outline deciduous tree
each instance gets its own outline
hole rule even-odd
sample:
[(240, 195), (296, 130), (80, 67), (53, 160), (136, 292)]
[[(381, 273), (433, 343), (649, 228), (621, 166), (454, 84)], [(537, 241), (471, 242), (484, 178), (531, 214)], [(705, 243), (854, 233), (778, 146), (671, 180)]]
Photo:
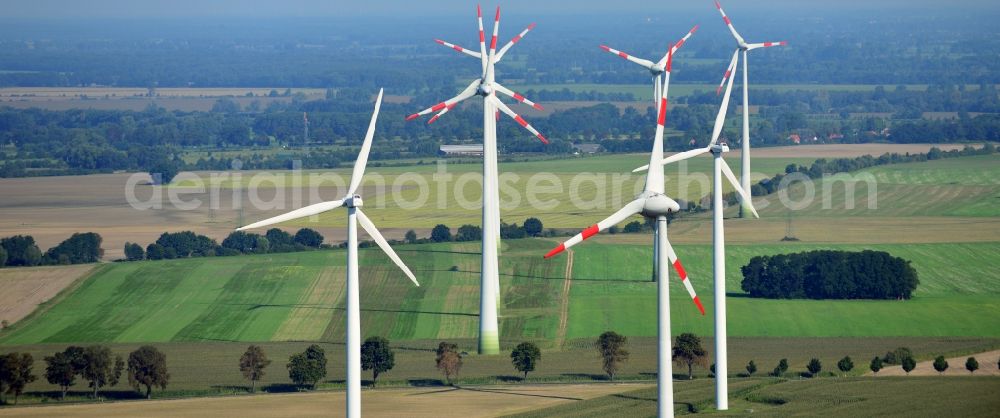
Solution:
[(523, 374), (524, 379), (526, 379), (528, 373), (535, 370), (537, 364), (541, 357), (540, 349), (534, 344), (529, 342), (523, 342), (513, 349), (510, 356), (514, 368)]
[(877, 375), (878, 372), (882, 369), (883, 363), (882, 358), (881, 358), (877, 356), (871, 360), (870, 365), (869, 367), (872, 372)]
[(933, 365), (934, 369), (941, 374), (948, 369), (949, 365), (944, 356), (943, 355), (935, 358)]
[(82, 362), (83, 366), (81, 376), (89, 382), (89, 386), (93, 391), (92, 395), (94, 399), (98, 398), (99, 390), (103, 387), (117, 385), (125, 366), (123, 359), (119, 356), (112, 357), (112, 353), (109, 347), (99, 345), (95, 345), (84, 348), (82, 355)]
[(289, 360), (287, 367), (289, 371), (289, 378), (298, 385), (303, 385), (308, 384), (315, 389), (316, 383), (326, 376), (326, 364), (325, 351), (317, 345), (313, 344), (307, 348), (304, 352), (292, 355)]
[(812, 358), (807, 365), (807, 369), (812, 376), (816, 376), (822, 370), (822, 366), (821, 361), (817, 358)]
[(45, 357), (44, 360), (47, 364), (45, 374), (47, 381), (51, 384), (60, 386), (61, 391), (61, 399), (64, 399), (70, 387), (75, 384), (75, 378), (82, 373), (85, 365), (83, 355), (83, 348), (72, 346), (66, 348), (64, 351), (55, 353), (54, 355)]
[(372, 386), (376, 385), (379, 374), (389, 371), (394, 367), (394, 352), (392, 351), (388, 340), (382, 337), (377, 336), (373, 336), (366, 339), (361, 348), (361, 360), (362, 370), (372, 370), (373, 375)]
[(672, 360), (677, 363), (687, 366), (689, 380), (693, 378), (693, 365), (698, 364), (706, 366), (708, 359), (706, 350), (702, 347), (700, 338), (691, 333), (683, 333), (675, 338), (673, 346)]
[(18, 398), (23, 392), (27, 384), (33, 382), (37, 377), (32, 372), (34, 360), (30, 353), (19, 353), (15, 352), (4, 355), (0, 363), (0, 381), (5, 382), (6, 386), (5, 394), (14, 396), (14, 403), (16, 406)]
[(746, 367), (749, 376), (751, 376), (758, 370), (757, 366), (753, 360), (750, 360)]
[(965, 367), (970, 373), (974, 373), (979, 368), (979, 364), (977, 360), (973, 357), (969, 357), (965, 363)]
[(166, 355), (154, 347), (149, 345), (145, 345), (130, 353), (128, 360), (128, 382), (138, 391), (142, 385), (145, 387), (145, 395), (148, 400), (151, 396), (151, 389), (155, 386), (160, 388), (161, 390), (166, 389), (170, 376), (167, 369)]
[(271, 364), (271, 360), (268, 359), (264, 351), (260, 346), (254, 345), (250, 345), (240, 359), (240, 369), (243, 377), (251, 381), (251, 393), (255, 392), (256, 383), (265, 375), (264, 369)]
[(840, 371), (844, 373), (848, 373), (853, 369), (854, 365), (853, 361), (850, 356), (846, 356), (839, 361), (838, 360), (837, 366)]
[(598, 339), (596, 345), (602, 359), (602, 368), (608, 375), (612, 381), (622, 365), (621, 364), (628, 360), (629, 352), (625, 348), (628, 338), (613, 331), (608, 331), (601, 334)]
[(916, 362), (913, 357), (907, 357), (902, 359), (901, 364), (902, 368), (905, 372), (907, 375), (915, 368), (916, 364)]
[(447, 383), (452, 386), (452, 377), (458, 375), (463, 364), (461, 355), (458, 351), (456, 344), (445, 342), (440, 342), (436, 352), (436, 367), (445, 375)]

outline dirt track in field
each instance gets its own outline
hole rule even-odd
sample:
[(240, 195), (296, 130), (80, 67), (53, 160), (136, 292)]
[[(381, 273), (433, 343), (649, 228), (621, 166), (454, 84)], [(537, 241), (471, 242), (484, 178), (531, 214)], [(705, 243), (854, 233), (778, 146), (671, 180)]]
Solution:
[[(933, 368), (933, 361), (925, 361), (917, 363), (916, 368), (909, 373), (910, 376), (936, 376), (940, 374), (946, 376), (967, 376), (971, 375), (982, 376), (1000, 376), (1000, 369), (998, 369), (998, 360), (1000, 360), (1000, 350), (992, 351), (951, 358), (945, 358), (949, 366), (945, 372), (939, 373)], [(902, 376), (906, 375), (901, 366), (891, 366), (879, 371), (878, 376)], [(975, 357), (979, 365), (979, 369), (971, 374), (965, 367), (966, 362), (969, 357)], [(866, 375), (871, 376), (873, 375), (870, 371)]]
[[(518, 413), (641, 388), (650, 385), (636, 384), (586, 384), (560, 385), (490, 386), (462, 388), (438, 387), (417, 389), (413, 388), (367, 391), (362, 393), (362, 412), (365, 417), (488, 417)], [(36, 407), (0, 410), (0, 416), (10, 417), (166, 417), (208, 416), (249, 418), (282, 416), (313, 417), (342, 416), (344, 408), (344, 392), (320, 392), (316, 393), (287, 394), (122, 402), (106, 404)]]
[(51, 299), (64, 289), (95, 268), (97, 264), (83, 264), (85, 265), (42, 267), (16, 268), (8, 268), (0, 269), (0, 320), (5, 320), (12, 324), (22, 319), (35, 310), (38, 305)]

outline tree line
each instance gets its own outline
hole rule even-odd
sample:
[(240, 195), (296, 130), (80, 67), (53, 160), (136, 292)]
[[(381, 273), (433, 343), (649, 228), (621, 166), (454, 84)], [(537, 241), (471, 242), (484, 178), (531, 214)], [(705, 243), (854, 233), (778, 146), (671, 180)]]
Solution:
[(126, 242), (124, 250), (127, 261), (171, 259), (194, 257), (227, 256), (304, 251), (323, 247), (324, 237), (312, 228), (301, 228), (294, 235), (277, 228), (271, 228), (263, 235), (241, 231), (233, 231), (219, 244), (212, 238), (189, 231), (173, 232), (165, 232), (153, 243), (149, 244), (145, 249), (138, 243)]
[[(119, 355), (114, 355), (109, 347), (101, 345), (93, 345), (88, 347), (72, 346), (43, 358), (46, 365), (43, 376), (51, 384), (60, 387), (60, 399), (64, 399), (71, 388), (76, 385), (77, 378), (86, 381), (93, 399), (99, 399), (101, 389), (118, 385), (124, 371), (129, 385), (149, 399), (153, 388), (166, 389), (170, 376), (167, 370), (166, 355), (153, 346), (145, 345), (128, 354), (127, 362)], [(13, 394), (15, 404), (27, 385), (39, 377), (33, 373), (34, 359), (30, 353), (11, 352), (0, 357), (0, 393)]]
[(0, 239), (0, 267), (8, 266), (12, 267), (46, 265), (61, 265), (87, 263), (93, 263), (99, 261), (103, 255), (103, 249), (101, 248), (102, 238), (99, 234), (91, 232), (75, 233), (68, 239), (42, 253), (31, 235), (18, 235)]
[(910, 299), (919, 282), (916, 271), (907, 260), (893, 256), (886, 252), (868, 250), (857, 252), (825, 250), (754, 257), (741, 270), (743, 276), (741, 288), (752, 297), (785, 299), (798, 298), (821, 299)]

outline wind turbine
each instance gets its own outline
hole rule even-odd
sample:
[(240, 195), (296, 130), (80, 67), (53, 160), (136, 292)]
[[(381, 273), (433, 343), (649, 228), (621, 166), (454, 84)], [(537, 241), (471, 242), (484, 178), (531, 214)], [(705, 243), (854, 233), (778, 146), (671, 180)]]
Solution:
[(315, 204), (236, 229), (240, 231), (258, 228), (287, 221), (320, 214), (343, 206), (347, 208), (348, 218), (347, 277), (346, 320), (346, 349), (347, 367), (346, 416), (350, 418), (359, 418), (361, 414), (360, 390), (361, 386), (361, 342), (359, 297), (357, 224), (360, 223), (362, 227), (385, 253), (406, 275), (415, 285), (420, 286), (410, 269), (404, 264), (372, 222), (360, 209), (363, 204), (361, 196), (357, 192), (362, 179), (368, 158), (383, 94), (380, 88), (373, 114), (360, 152), (353, 169), (350, 185), (346, 194), (342, 199)]
[(476, 52), (442, 40), (436, 42), (466, 55), (480, 59), (482, 70), (481, 77), (472, 81), (459, 95), (416, 113), (407, 116), (406, 120), (412, 120), (424, 115), (437, 112), (427, 123), (432, 123), (455, 107), (460, 102), (475, 96), (482, 96), (484, 101), (483, 112), (483, 149), (484, 155), (483, 178), (482, 250), (479, 354), (499, 354), (499, 341), (497, 317), (497, 300), (499, 293), (498, 255), (500, 214), (499, 210), (496, 126), (500, 111), (506, 114), (544, 143), (548, 140), (525, 120), (496, 97), (498, 92), (542, 111), (541, 106), (496, 82), (494, 67), (515, 43), (521, 40), (535, 25), (531, 24), (500, 49), (496, 50), (501, 8), (497, 7), (491, 40), (488, 53), (486, 47), (481, 8), (477, 5), (480, 51)]
[(663, 165), (659, 162), (663, 159), (663, 137), (667, 106), (667, 97), (673, 53), (668, 53), (664, 71), (664, 81), (658, 107), (658, 115), (653, 147), (643, 192), (632, 201), (607, 218), (588, 228), (548, 252), (544, 258), (550, 258), (592, 236), (617, 224), (634, 215), (655, 219), (657, 224), (656, 236), (660, 252), (656, 256), (657, 266), (658, 332), (658, 417), (673, 417), (672, 364), (669, 300), (669, 288), (666, 263), (672, 264), (690, 296), (700, 312), (704, 315), (704, 309), (689, 280), (685, 271), (667, 238), (667, 215), (680, 209), (678, 203), (665, 194)]
[[(722, 191), (722, 175), (729, 181), (755, 217), (760, 218), (752, 203), (750, 194), (742, 187), (729, 166), (722, 157), (722, 154), (729, 151), (728, 146), (718, 142), (725, 119), (731, 94), (733, 79), (730, 77), (714, 126), (710, 142), (707, 147), (678, 153), (661, 161), (662, 165), (684, 160), (709, 152), (714, 156), (713, 197), (713, 268), (715, 321), (716, 381), (717, 410), (728, 410), (728, 373), (725, 274), (725, 250)], [(642, 171), (657, 165), (651, 161), (650, 165), (637, 168), (634, 172)], [(730, 66), (734, 65), (738, 55), (734, 53)]]
[[(658, 111), (659, 103), (659, 99), (662, 95), (662, 83), (668, 58), (688, 40), (698, 28), (696, 24), (680, 41), (668, 49), (667, 53), (658, 61), (654, 63), (648, 60), (636, 57), (605, 45), (599, 45), (603, 50), (646, 68), (651, 74), (653, 82), (653, 95), (654, 105)], [(653, 280), (655, 281), (658, 274), (658, 263), (659, 247), (654, 223), (653, 255)]]
[[(743, 68), (742, 93), (743, 93), (742, 114), (741, 168), (741, 186), (748, 196), (751, 196), (750, 179), (750, 165), (749, 112), (748, 89), (748, 51), (756, 49), (787, 45), (786, 41), (775, 42), (753, 43), (748, 44), (744, 39), (735, 29), (731, 21), (722, 8), (721, 4), (716, 0), (715, 4), (723, 19), (737, 43), (737, 48), (733, 55), (742, 54)], [(727, 69), (717, 91), (721, 91), (723, 85), (736, 69), (738, 62), (734, 60)], [(747, 199), (741, 198), (740, 217), (747, 217), (746, 210), (749, 206)]]

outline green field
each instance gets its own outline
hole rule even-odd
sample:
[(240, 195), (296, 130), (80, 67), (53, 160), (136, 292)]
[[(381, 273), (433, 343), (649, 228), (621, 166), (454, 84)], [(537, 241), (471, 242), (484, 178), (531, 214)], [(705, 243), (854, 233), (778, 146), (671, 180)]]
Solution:
[[(629, 201), (642, 190), (644, 173), (631, 173), (632, 169), (648, 163), (648, 157), (636, 154), (613, 155), (521, 162), (503, 162), (499, 165), (501, 186), (500, 193), (503, 221), (520, 223), (528, 217), (539, 217), (547, 227), (565, 228), (591, 224), (594, 214), (611, 211)], [(455, 227), (464, 224), (481, 224), (482, 163), (447, 163), (445, 179), (437, 180), (437, 164), (370, 168), (364, 178), (367, 213), (382, 228), (430, 228), (442, 222)], [(256, 177), (251, 173), (242, 174), (240, 178), (218, 179), (218, 188), (254, 187), (267, 202), (276, 187), (309, 186), (321, 187), (319, 200), (339, 198), (349, 180), (350, 168), (325, 171), (277, 172)], [(698, 158), (667, 168), (666, 191), (673, 196), (688, 200), (697, 199), (705, 195), (710, 187), (711, 158)], [(761, 158), (753, 160), (754, 181), (782, 172), (788, 164), (811, 164), (815, 158)], [(317, 220), (306, 219), (290, 222), (288, 226), (344, 226), (344, 218), (335, 212), (319, 216)], [(189, 189), (197, 183), (194, 179), (180, 179), (172, 188)], [(202, 174), (201, 184), (210, 189), (210, 174)], [(738, 172), (739, 162), (732, 158), (732, 168)], [(303, 201), (312, 202), (312, 197), (303, 192)], [(570, 200), (567, 196), (577, 196), (577, 201)], [(447, 219), (442, 219), (441, 213), (447, 213)]]
[[(684, 415), (710, 411), (713, 416), (743, 416), (753, 414), (768, 416), (884, 416), (937, 417), (957, 414), (966, 417), (992, 417), (1000, 405), (995, 394), (1000, 388), (998, 379), (987, 377), (970, 377), (954, 378), (925, 377), (877, 379), (857, 378), (792, 380), (765, 378), (735, 380), (730, 383), (730, 410), (725, 412), (714, 411), (714, 381), (709, 379), (674, 382), (675, 414)], [(656, 416), (657, 395), (655, 387), (596, 398), (511, 416), (521, 418), (540, 417)]]
[[(647, 84), (525, 84), (510, 87), (522, 92), (530, 90), (550, 90), (559, 91), (565, 89), (575, 92), (595, 91), (601, 93), (631, 93), (638, 99), (649, 97), (651, 89)], [(783, 92), (799, 90), (816, 91), (873, 91), (880, 85), (854, 84), (751, 84), (749, 88), (753, 90), (772, 90)], [(670, 96), (675, 97), (689, 96), (699, 91), (703, 93), (715, 91), (719, 84), (691, 84), (671, 83), (670, 88)], [(909, 91), (923, 91), (927, 88), (926, 84), (905, 85)], [(725, 64), (720, 62), (720, 77), (724, 68)], [(977, 89), (977, 85), (971, 85), (966, 88)], [(894, 85), (886, 88), (895, 88)]]
[[(0, 338), (4, 345), (82, 342), (262, 341), (340, 340), (342, 334), (343, 250), (282, 254), (125, 263), (106, 266), (54, 306), (15, 325)], [(963, 336), (1000, 337), (1000, 272), (991, 267), (1000, 243), (970, 244), (844, 245), (730, 245), (727, 255), (729, 292), (740, 293), (738, 268), (752, 256), (816, 248), (879, 249), (913, 261), (922, 281), (913, 301), (826, 301), (749, 299), (736, 294), (730, 297), (731, 336)], [(420, 279), (422, 287), (413, 287), (379, 251), (363, 250), (361, 256), (363, 327), (367, 335), (383, 335), (395, 340), (475, 337), (477, 331), (479, 243), (399, 246), (398, 251)], [(601, 242), (578, 246), (569, 303), (567, 338), (590, 338), (610, 328), (634, 336), (655, 336), (655, 284), (648, 282), (650, 251), (649, 246)], [(546, 261), (540, 257), (554, 242), (530, 239), (507, 241), (502, 261), (501, 334), (505, 340), (529, 339), (550, 340), (557, 336), (565, 256)], [(675, 246), (708, 310), (712, 310), (710, 245), (679, 245)], [(712, 320), (698, 315), (678, 281), (671, 280), (673, 329), (710, 335)]]

